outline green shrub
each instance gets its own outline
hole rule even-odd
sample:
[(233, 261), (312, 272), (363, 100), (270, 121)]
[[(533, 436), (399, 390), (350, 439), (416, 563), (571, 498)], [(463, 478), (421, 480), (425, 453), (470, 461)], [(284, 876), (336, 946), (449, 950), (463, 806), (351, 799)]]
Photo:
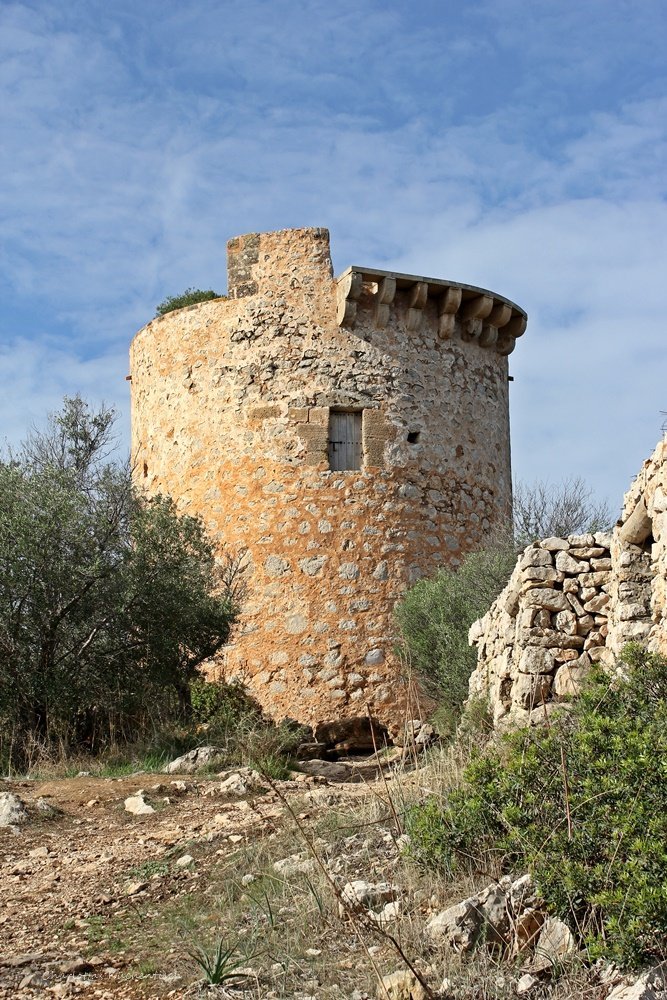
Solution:
[(192, 288), (188, 288), (180, 295), (166, 297), (156, 308), (156, 316), (162, 316), (170, 312), (198, 303), (220, 298), (227, 298), (212, 290), (204, 290)]
[(260, 705), (244, 687), (238, 683), (210, 682), (199, 678), (190, 685), (193, 720), (195, 724), (192, 745), (200, 744), (204, 733), (207, 742), (221, 747), (226, 765), (245, 764), (274, 779), (287, 778), (291, 769), (292, 759), (298, 745), (307, 736), (312, 738), (311, 731), (288, 721), (277, 724), (265, 715)]
[(510, 872), (531, 871), (550, 911), (566, 920), (594, 956), (603, 955), (627, 967), (667, 958), (667, 660), (631, 645), (624, 654), (625, 678), (613, 681), (599, 672), (570, 711), (562, 713), (549, 728), (525, 730), (506, 735), (501, 746), (477, 757), (465, 771), (462, 783), (442, 799), (432, 798), (409, 813), (408, 824), (414, 856), (449, 873), (463, 870)]
[(200, 519), (179, 514), (169, 497), (146, 497), (133, 486), (129, 463), (111, 459), (114, 413), (103, 406), (95, 413), (79, 396), (65, 399), (62, 411), (52, 415), (44, 432), (34, 431), (18, 449), (0, 457), (0, 760), (2, 770), (26, 770), (39, 759), (69, 752), (97, 754), (147, 734), (167, 720), (189, 716), (189, 686), (200, 664), (212, 658), (226, 642), (237, 613), (233, 575), (217, 562), (213, 546)]
[(466, 556), (458, 570), (441, 569), (434, 578), (419, 580), (396, 607), (396, 618), (412, 665), (439, 704), (436, 722), (442, 735), (455, 730), (468, 690), (468, 682), (477, 660), (477, 649), (468, 645), (468, 631), (473, 622), (485, 614), (507, 581), (515, 563), (516, 557), (512, 544), (506, 543)]
[(262, 715), (262, 710), (259, 704), (242, 685), (233, 682), (227, 683), (223, 681), (211, 682), (198, 678), (190, 683), (190, 695), (193, 719), (196, 724), (224, 730), (231, 726), (236, 727), (241, 719), (249, 718), (260, 719)]

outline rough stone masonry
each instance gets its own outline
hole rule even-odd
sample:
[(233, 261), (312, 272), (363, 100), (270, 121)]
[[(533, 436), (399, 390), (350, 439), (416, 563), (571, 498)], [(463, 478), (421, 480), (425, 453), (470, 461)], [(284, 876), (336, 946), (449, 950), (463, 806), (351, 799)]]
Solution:
[(526, 313), (503, 296), (456, 282), (353, 267), (334, 279), (326, 229), (300, 229), (238, 237), (228, 244), (228, 298), (205, 302), (153, 320), (136, 335), (131, 348), (133, 455), (139, 481), (149, 493), (169, 493), (183, 512), (200, 515), (219, 547), (242, 557), (247, 590), (241, 623), (219, 666), (224, 676), (241, 678), (276, 719), (287, 716), (308, 722), (373, 714), (388, 725), (416, 712), (395, 653), (394, 604), (410, 583), (444, 565), (456, 565), (509, 510), (511, 499), (507, 358), (526, 325)]
[(577, 695), (594, 662), (600, 661), (609, 673), (618, 669), (618, 656), (626, 643), (636, 641), (667, 655), (667, 442), (661, 441), (642, 468), (625, 497), (622, 513), (613, 531), (562, 538), (548, 538), (534, 543), (522, 553), (508, 583), (485, 616), (470, 629), (470, 640), (478, 649), (478, 663), (470, 682), (470, 697), (488, 700), (497, 729), (543, 722), (555, 708)]

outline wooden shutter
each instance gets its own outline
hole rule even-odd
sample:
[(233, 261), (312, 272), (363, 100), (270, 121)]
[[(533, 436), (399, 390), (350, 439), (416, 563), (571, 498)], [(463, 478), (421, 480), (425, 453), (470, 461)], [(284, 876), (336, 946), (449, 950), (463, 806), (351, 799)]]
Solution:
[(334, 471), (353, 470), (361, 468), (361, 447), (362, 413), (358, 411), (338, 411), (332, 410), (330, 414), (329, 437), (329, 461), (330, 469)]

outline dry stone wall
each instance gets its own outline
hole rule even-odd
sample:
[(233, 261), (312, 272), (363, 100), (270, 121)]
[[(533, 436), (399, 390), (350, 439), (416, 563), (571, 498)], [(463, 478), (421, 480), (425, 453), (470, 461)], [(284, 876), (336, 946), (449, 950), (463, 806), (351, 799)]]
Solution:
[(555, 707), (577, 695), (594, 661), (613, 671), (622, 648), (630, 641), (641, 642), (656, 650), (667, 654), (667, 442), (661, 442), (643, 467), (625, 498), (622, 514), (612, 532), (546, 539), (532, 544), (521, 555), (508, 583), (487, 614), (470, 629), (470, 640), (478, 649), (478, 665), (470, 680), (470, 697), (488, 699), (496, 728), (542, 722)]
[[(168, 492), (184, 512), (201, 515), (221, 550), (241, 555), (247, 590), (240, 627), (219, 666), (225, 676), (242, 678), (275, 717), (290, 716), (309, 723), (372, 712), (386, 724), (403, 718), (408, 695), (395, 655), (394, 605), (408, 584), (444, 565), (456, 565), (508, 511), (511, 497), (508, 408), (508, 356), (525, 327), (525, 314), (510, 301), (484, 290), (446, 281), (354, 268), (333, 279), (327, 230), (307, 229), (238, 237), (228, 247), (229, 299), (205, 302), (153, 320), (136, 335), (131, 348), (132, 444), (138, 481), (148, 493)], [(342, 410), (358, 415), (361, 460), (359, 468), (332, 472), (329, 461), (331, 413)]]
[(485, 617), (473, 625), (469, 637), (478, 648), (478, 667), (470, 680), (471, 696), (488, 698), (492, 706), (496, 726), (523, 725), (542, 720), (558, 703), (577, 694), (593, 662), (601, 658), (607, 639), (611, 560), (610, 556), (611, 534), (598, 533), (564, 538), (548, 538), (526, 548), (519, 559), (508, 584)]

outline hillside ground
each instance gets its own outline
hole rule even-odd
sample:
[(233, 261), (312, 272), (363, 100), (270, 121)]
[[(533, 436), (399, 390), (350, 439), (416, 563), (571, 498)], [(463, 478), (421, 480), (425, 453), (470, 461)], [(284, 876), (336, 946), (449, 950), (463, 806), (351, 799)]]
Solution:
[[(463, 882), (453, 885), (433, 874), (418, 871), (405, 855), (401, 820), (408, 803), (428, 794), (439, 780), (439, 769), (457, 764), (438, 751), (427, 766), (366, 762), (353, 766), (353, 782), (336, 783), (297, 773), (290, 782), (260, 783), (242, 795), (221, 791), (221, 778), (142, 773), (120, 778), (79, 777), (2, 781), (0, 790), (16, 793), (28, 806), (29, 820), (18, 828), (0, 830), (0, 997), (75, 996), (83, 999), (222, 996), (330, 1000), (375, 998), (379, 976), (405, 967), (394, 945), (368, 922), (341, 912), (335, 889), (355, 879), (388, 884), (395, 901), (385, 926), (436, 991), (446, 975), (457, 985), (457, 996), (482, 999), (514, 997), (519, 971), (481, 954), (464, 964), (454, 956), (428, 951), (423, 928), (429, 916), (481, 886)], [(219, 944), (232, 950), (240, 977), (229, 976), (217, 990), (208, 986), (195, 956), (212, 958)], [(560, 998), (605, 996), (580, 969), (572, 967), (549, 995)], [(125, 810), (124, 800), (142, 789), (155, 812), (135, 816)]]

